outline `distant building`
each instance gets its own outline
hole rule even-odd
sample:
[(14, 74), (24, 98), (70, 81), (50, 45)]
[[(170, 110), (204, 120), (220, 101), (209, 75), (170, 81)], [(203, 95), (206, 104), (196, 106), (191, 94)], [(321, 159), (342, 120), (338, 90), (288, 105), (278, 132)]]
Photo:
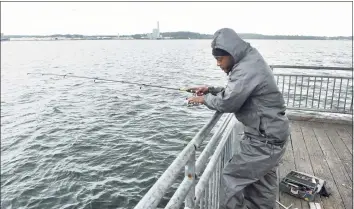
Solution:
[(152, 36), (153, 39), (155, 39), (159, 38), (159, 33), (158, 29), (153, 29)]
[(160, 39), (163, 37), (160, 35), (159, 22), (157, 22), (157, 28), (154, 28), (151, 34), (148, 34), (148, 38), (153, 39)]
[(1, 41), (9, 41), (10, 39), (6, 37), (4, 37), (4, 33), (1, 33)]

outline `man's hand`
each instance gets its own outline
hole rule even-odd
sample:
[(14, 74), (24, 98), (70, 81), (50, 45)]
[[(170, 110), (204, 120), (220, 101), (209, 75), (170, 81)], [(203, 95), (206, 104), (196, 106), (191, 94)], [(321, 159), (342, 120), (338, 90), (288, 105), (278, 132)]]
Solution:
[(191, 90), (197, 94), (197, 96), (201, 96), (207, 93), (208, 91), (208, 87), (206, 86), (200, 86), (202, 87), (197, 87), (189, 88), (189, 90)]
[(187, 99), (189, 104), (190, 103), (204, 104), (204, 97), (202, 96), (198, 96), (196, 97), (191, 97)]

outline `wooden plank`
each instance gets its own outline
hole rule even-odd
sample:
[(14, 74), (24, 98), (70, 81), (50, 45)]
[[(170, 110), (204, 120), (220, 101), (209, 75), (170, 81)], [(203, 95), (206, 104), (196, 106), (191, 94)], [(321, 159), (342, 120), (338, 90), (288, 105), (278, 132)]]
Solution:
[[(302, 172), (312, 175), (314, 175), (313, 170), (310, 159), (304, 139), (302, 131), (300, 127), (301, 122), (298, 122), (294, 121), (290, 124), (292, 124), (292, 145), (294, 153), (294, 155), (296, 170)], [(308, 202), (304, 201), (301, 201), (302, 207), (304, 209), (309, 209), (309, 207)], [(320, 202), (321, 197), (317, 197), (316, 200)]]
[(353, 140), (353, 124), (350, 125), (344, 125), (344, 126), (350, 135)]
[(310, 122), (304, 122), (300, 124), (303, 133), (304, 139), (310, 158), (310, 159), (315, 176), (326, 181), (328, 186), (333, 189), (332, 194), (329, 198), (322, 197), (314, 202), (319, 202), (327, 209), (344, 209), (344, 206), (337, 188), (326, 160), (315, 134), (314, 129), (317, 124), (317, 128), (322, 128), (321, 124)]
[(352, 182), (353, 168), (353, 160), (352, 149), (348, 149), (347, 144), (351, 144), (350, 146), (352, 147), (352, 141), (353, 140), (349, 139), (349, 135), (345, 128), (341, 127), (343, 126), (333, 125), (331, 126), (327, 124), (323, 124), (324, 130), (325, 132), (328, 136), (340, 159), (343, 163), (344, 167), (345, 168), (350, 179)]
[[(317, 138), (319, 144), (323, 152), (324, 158), (327, 162), (335, 184), (342, 200), (345, 208), (348, 209), (352, 209), (353, 204), (352, 203), (353, 198), (352, 193), (354, 191), (346, 187), (342, 186), (342, 184), (348, 185), (352, 185), (351, 181), (339, 157), (328, 136), (325, 131), (324, 125), (318, 126), (318, 124), (314, 126), (314, 131)], [(335, 191), (335, 187), (331, 187), (331, 190)]]
[[(279, 170), (278, 168), (279, 172), (280, 180), (284, 178), (290, 171), (295, 170), (296, 170), (295, 164), (293, 151), (292, 144), (292, 137), (291, 135), (289, 141), (287, 145), (287, 149), (280, 163)], [(282, 204), (287, 206), (293, 203), (294, 204), (292, 208), (297, 208), (301, 209), (302, 208), (301, 204), (301, 200), (286, 193), (280, 191), (279, 196), (279, 200)]]
[(349, 129), (338, 128), (340, 129), (337, 129), (337, 132), (339, 136), (340, 136), (342, 140), (345, 144), (348, 149), (353, 156), (353, 136), (347, 131), (345, 131)]
[(310, 209), (322, 209), (321, 205), (320, 204), (320, 203), (315, 202), (317, 203), (313, 202), (309, 202)]
[(352, 137), (345, 127), (346, 126), (341, 125), (337, 125), (337, 124), (332, 126), (329, 124), (325, 124), (326, 130), (329, 127), (335, 128), (337, 133), (340, 138), (344, 143), (351, 154), (352, 156), (353, 152), (353, 139)]
[(309, 202), (310, 209), (316, 209), (316, 206), (314, 202)]
[(316, 209), (322, 209), (322, 207), (320, 203), (315, 203)]

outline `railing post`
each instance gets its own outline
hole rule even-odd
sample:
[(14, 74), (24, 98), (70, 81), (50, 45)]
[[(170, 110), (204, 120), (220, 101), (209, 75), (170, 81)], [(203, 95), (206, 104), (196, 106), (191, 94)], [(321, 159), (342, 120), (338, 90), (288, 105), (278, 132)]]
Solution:
[(185, 202), (185, 209), (191, 209), (195, 207), (195, 199), (194, 201), (195, 194), (195, 173), (196, 155), (196, 150), (194, 150), (190, 158), (185, 167), (185, 178), (187, 178), (189, 180), (193, 181), (189, 192), (186, 197)]
[(238, 152), (239, 151), (235, 148), (237, 148), (238, 140), (240, 134), (238, 129), (237, 128), (237, 123), (234, 123), (232, 120), (231, 123), (233, 123), (232, 138), (232, 156)]

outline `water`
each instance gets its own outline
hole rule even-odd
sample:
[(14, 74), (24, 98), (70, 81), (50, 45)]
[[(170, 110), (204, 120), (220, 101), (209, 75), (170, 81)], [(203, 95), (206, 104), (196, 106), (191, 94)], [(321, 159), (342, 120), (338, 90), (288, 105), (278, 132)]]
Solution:
[[(1, 209), (12, 208), (132, 208), (148, 190), (176, 156), (214, 113), (203, 106), (193, 107), (186, 107), (184, 101), (190, 94), (154, 88), (115, 83), (101, 82), (95, 83), (91, 80), (73, 79), (28, 75), (27, 72), (64, 73), (72, 73), (76, 75), (124, 80), (135, 82), (148, 83), (172, 87), (181, 87), (207, 84), (212, 85), (225, 85), (226, 77), (222, 71), (216, 67), (216, 61), (211, 57), (210, 40), (132, 41), (116, 41), (1, 42)], [(292, 41), (250, 40), (251, 44), (258, 48), (269, 64), (339, 66), (345, 67), (352, 66), (352, 41)]]

